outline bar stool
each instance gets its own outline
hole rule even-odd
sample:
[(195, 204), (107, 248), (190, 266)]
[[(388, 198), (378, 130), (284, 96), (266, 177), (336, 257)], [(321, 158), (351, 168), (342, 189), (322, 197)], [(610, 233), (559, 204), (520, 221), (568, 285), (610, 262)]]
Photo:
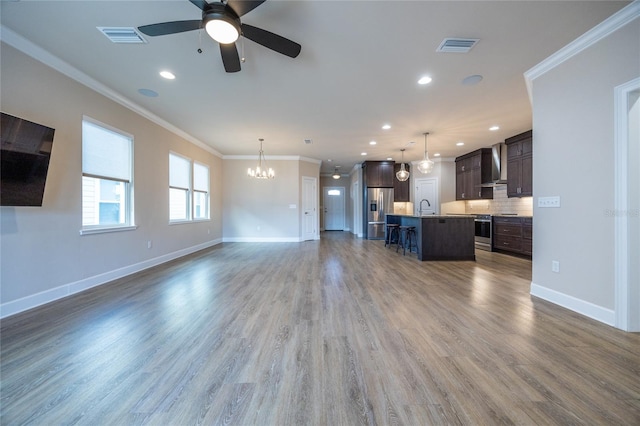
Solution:
[(413, 246), (412, 241), (415, 245), (416, 253), (418, 249), (417, 242), (417, 235), (415, 226), (399, 226), (399, 241), (396, 250), (397, 253), (400, 245), (400, 240), (402, 240), (403, 255), (406, 255), (407, 244), (409, 249), (410, 253), (412, 252), (412, 248)]
[(399, 228), (399, 224), (386, 224), (386, 230), (385, 247), (389, 246), (390, 247), (393, 242), (393, 236), (395, 235), (397, 243), (400, 239)]

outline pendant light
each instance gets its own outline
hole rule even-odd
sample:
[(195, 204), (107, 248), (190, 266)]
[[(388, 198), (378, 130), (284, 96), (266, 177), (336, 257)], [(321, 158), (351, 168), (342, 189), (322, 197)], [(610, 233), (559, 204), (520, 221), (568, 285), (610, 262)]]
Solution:
[(420, 172), (424, 174), (428, 174), (432, 171), (434, 166), (434, 162), (433, 161), (429, 159), (427, 148), (427, 136), (430, 132), (425, 132), (424, 134), (425, 138), (424, 149), (424, 158), (423, 160), (419, 162), (417, 167)]
[(402, 160), (401, 164), (400, 169), (396, 174), (396, 178), (400, 181), (402, 182), (407, 181), (410, 175), (410, 174), (405, 168), (404, 157), (404, 153), (405, 149), (403, 148), (401, 149), (402, 155)]
[(275, 177), (274, 170), (267, 165), (262, 146), (264, 139), (260, 138), (260, 149), (258, 159), (258, 163), (255, 169), (248, 168), (248, 176), (253, 178), (262, 179), (271, 179)]
[(341, 176), (339, 172), (338, 171), (339, 166), (336, 166), (334, 172), (332, 176), (333, 179), (337, 180), (341, 178)]

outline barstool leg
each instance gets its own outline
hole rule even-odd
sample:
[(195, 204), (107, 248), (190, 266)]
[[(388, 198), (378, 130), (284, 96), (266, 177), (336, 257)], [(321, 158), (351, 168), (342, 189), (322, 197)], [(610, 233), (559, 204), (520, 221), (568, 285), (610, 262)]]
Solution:
[(407, 230), (407, 236), (405, 240), (405, 244), (403, 246), (403, 255), (406, 255), (406, 249), (407, 243), (409, 246), (409, 250), (411, 254), (411, 231), (409, 230)]

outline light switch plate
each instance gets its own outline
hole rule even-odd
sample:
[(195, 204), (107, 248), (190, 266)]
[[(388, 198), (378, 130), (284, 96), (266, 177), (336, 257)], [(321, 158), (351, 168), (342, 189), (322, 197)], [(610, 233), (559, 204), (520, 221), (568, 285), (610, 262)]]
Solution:
[(560, 196), (551, 196), (547, 197), (538, 197), (538, 207), (541, 208), (560, 208)]

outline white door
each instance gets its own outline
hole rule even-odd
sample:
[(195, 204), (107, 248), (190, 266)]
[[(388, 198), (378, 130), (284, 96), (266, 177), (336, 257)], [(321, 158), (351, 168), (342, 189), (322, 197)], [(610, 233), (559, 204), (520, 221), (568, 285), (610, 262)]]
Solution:
[(302, 240), (304, 241), (313, 240), (318, 238), (318, 226), (317, 201), (318, 197), (317, 186), (317, 182), (316, 178), (303, 176), (302, 211)]
[(343, 231), (345, 222), (345, 187), (324, 187), (323, 197), (324, 209), (324, 227), (325, 231), (329, 231), (338, 230)]
[(414, 202), (415, 216), (439, 214), (438, 178), (422, 178), (415, 180), (415, 191)]

